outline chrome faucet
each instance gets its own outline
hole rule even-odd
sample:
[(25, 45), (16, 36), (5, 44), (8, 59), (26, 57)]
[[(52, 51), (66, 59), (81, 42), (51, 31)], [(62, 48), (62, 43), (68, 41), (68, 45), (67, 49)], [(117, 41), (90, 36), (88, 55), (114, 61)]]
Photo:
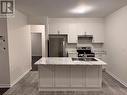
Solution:
[(87, 56), (84, 52), (84, 60), (86, 61)]

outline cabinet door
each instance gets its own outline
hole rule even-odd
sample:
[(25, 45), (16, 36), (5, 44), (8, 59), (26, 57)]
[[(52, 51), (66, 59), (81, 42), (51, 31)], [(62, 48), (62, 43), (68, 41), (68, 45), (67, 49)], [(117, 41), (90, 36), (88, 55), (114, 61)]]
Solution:
[(59, 34), (57, 33), (62, 34), (67, 34), (69, 31), (69, 27), (68, 23), (50, 23), (49, 26), (49, 34)]
[(78, 27), (76, 23), (70, 23), (69, 26), (68, 41), (68, 43), (77, 43), (77, 37)]
[(71, 66), (71, 87), (83, 87), (83, 66)]
[(103, 43), (104, 41), (104, 27), (103, 23), (82, 23), (78, 24), (78, 35), (86, 35), (84, 34), (89, 35), (93, 35), (93, 43)]
[(58, 24), (56, 23), (50, 23), (49, 26), (49, 34), (58, 34)]
[(68, 73), (69, 71), (69, 66), (55, 66), (55, 71), (54, 76), (55, 80), (54, 85), (55, 83), (55, 87), (69, 87), (70, 86), (69, 81), (70, 83), (69, 78), (70, 74)]
[(59, 23), (59, 26), (57, 32), (58, 30), (60, 34), (68, 34), (69, 30), (69, 24), (67, 23)]
[(78, 35), (93, 35), (93, 30), (94, 30), (92, 25), (90, 24), (92, 23), (79, 23), (78, 26)]
[(98, 69), (100, 69), (99, 66), (86, 66), (86, 87), (99, 87), (102, 85), (100, 84), (101, 82), (100, 70)]
[(54, 69), (53, 66), (39, 66), (39, 78), (40, 80), (39, 81), (40, 85), (39, 83), (40, 87), (53, 87), (53, 73)]

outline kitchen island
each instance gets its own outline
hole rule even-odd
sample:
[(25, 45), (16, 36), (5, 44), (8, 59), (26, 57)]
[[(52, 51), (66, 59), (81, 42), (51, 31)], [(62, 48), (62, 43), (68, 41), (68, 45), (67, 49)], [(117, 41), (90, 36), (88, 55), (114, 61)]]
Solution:
[(80, 61), (82, 60), (72, 60), (72, 58), (68, 57), (46, 57), (42, 58), (34, 64), (38, 65), (39, 75), (39, 90), (42, 91), (65, 91), (84, 90), (82, 91), (87, 90), (100, 89), (102, 86), (102, 66), (105, 65), (106, 65), (106, 63), (98, 59), (91, 61), (93, 60)]

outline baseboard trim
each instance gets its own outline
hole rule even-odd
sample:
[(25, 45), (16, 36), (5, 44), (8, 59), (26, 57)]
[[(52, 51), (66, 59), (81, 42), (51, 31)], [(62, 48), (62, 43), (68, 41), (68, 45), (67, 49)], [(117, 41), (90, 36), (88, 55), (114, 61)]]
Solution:
[(0, 88), (10, 88), (10, 84), (0, 84)]
[(28, 70), (20, 76), (14, 81), (11, 83), (10, 87), (14, 86), (17, 82), (21, 80), (29, 71), (31, 71), (32, 68), (31, 68)]
[(60, 87), (58, 88), (59, 87), (51, 88), (53, 87), (49, 88), (51, 87), (44, 88), (46, 87), (39, 87), (39, 91), (102, 91), (102, 88), (90, 88), (76, 87), (71, 88), (73, 87)]
[(126, 83), (119, 78), (108, 70), (106, 70), (106, 72), (118, 81), (123, 85), (126, 87), (127, 87), (127, 83)]

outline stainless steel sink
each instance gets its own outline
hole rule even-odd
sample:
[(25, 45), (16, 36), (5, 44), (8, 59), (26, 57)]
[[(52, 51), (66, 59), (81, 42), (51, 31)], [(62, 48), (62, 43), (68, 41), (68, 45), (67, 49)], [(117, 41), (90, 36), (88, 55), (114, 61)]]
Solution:
[(78, 57), (80, 58), (72, 58), (72, 61), (99, 61), (94, 58), (84, 58), (80, 57), (82, 58)]

